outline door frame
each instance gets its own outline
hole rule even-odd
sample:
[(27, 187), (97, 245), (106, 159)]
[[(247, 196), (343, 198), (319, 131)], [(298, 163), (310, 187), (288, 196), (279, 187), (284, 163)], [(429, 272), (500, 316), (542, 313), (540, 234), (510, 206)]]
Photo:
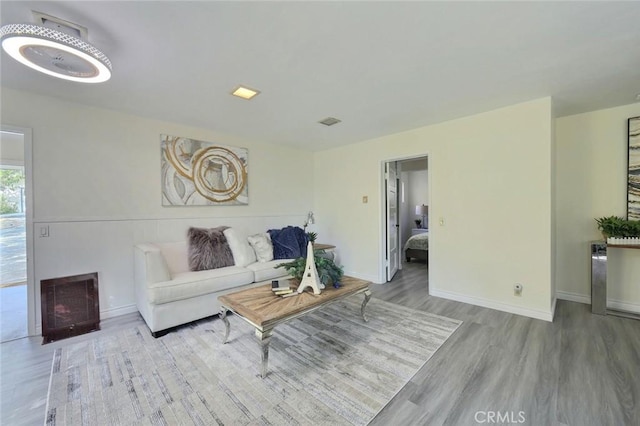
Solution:
[[(401, 269), (401, 262), (400, 237), (400, 190), (401, 192), (400, 177), (398, 171), (398, 161), (393, 161), (391, 162), (385, 162), (385, 216), (384, 220), (385, 226), (385, 281), (388, 282), (392, 280), (396, 272)], [(390, 233), (389, 218), (389, 180), (386, 174), (392, 169), (391, 164), (393, 165), (395, 180), (395, 211), (396, 215), (395, 234), (396, 238), (395, 251), (395, 271), (391, 274), (390, 269), (393, 261), (389, 256), (390, 252), (389, 247), (389, 237)]]
[[(380, 196), (379, 215), (380, 219), (379, 226), (379, 260), (378, 283), (387, 283), (386, 278), (386, 246), (387, 242), (386, 227), (386, 187), (385, 182), (386, 178), (385, 173), (386, 173), (385, 166), (387, 162), (398, 162), (427, 157), (427, 174), (429, 193), (428, 199), (430, 204), (432, 197), (432, 185), (431, 172), (433, 161), (432, 155), (427, 151), (422, 153), (398, 157), (394, 157), (381, 160), (379, 167), (379, 182)], [(432, 216), (431, 211), (427, 218), (430, 235), (432, 235), (431, 218)], [(400, 261), (402, 260), (402, 248), (399, 246), (399, 251)], [(401, 223), (398, 229), (399, 235), (402, 235), (402, 226)], [(399, 265), (399, 270), (402, 270), (401, 261)], [(400, 215), (400, 204), (397, 211)], [(432, 246), (430, 237), (430, 239), (430, 249)]]
[(0, 124), (0, 130), (4, 132), (9, 132), (23, 135), (25, 187), (25, 230), (27, 263), (26, 267), (27, 277), (27, 327), (28, 335), (32, 336), (36, 335), (36, 319), (37, 311), (36, 298), (37, 292), (34, 271), (34, 254), (33, 221), (34, 214), (33, 191), (33, 165), (32, 156), (33, 152), (32, 137), (32, 129), (10, 125)]

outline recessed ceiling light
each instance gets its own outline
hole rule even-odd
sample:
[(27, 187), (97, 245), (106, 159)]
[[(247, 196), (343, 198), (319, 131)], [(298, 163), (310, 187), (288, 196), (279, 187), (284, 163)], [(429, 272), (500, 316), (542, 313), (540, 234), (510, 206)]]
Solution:
[(319, 123), (327, 126), (331, 126), (337, 124), (341, 122), (342, 121), (338, 119), (333, 117), (328, 117), (318, 122)]
[(259, 90), (252, 89), (245, 86), (240, 85), (235, 88), (231, 93), (233, 95), (244, 99), (249, 100), (261, 93), (260, 92)]

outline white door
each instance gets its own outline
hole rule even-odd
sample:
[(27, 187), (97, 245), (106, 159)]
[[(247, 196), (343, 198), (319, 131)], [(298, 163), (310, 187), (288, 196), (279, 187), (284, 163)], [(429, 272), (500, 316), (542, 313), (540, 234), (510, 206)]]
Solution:
[(386, 255), (387, 259), (387, 281), (391, 281), (398, 269), (399, 261), (399, 233), (398, 196), (397, 189), (398, 185), (397, 172), (397, 162), (387, 162), (385, 166), (386, 188), (386, 229), (387, 251)]

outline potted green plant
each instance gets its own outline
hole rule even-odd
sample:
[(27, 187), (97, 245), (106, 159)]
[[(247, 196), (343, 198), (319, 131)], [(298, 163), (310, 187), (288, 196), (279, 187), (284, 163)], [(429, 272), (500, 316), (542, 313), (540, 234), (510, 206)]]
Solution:
[[(340, 287), (340, 281), (344, 273), (342, 267), (335, 264), (333, 260), (322, 256), (320, 256), (326, 252), (323, 250), (314, 250), (314, 259), (319, 278), (322, 284), (326, 286), (331, 283), (336, 288)], [(300, 257), (290, 262), (278, 264), (276, 268), (283, 268), (296, 280), (301, 281), (306, 268), (306, 257)]]
[(307, 232), (306, 234), (308, 238), (309, 241), (313, 243), (316, 241), (317, 237), (318, 234), (315, 232)]
[(602, 232), (603, 237), (606, 239), (610, 237), (640, 237), (640, 221), (628, 220), (618, 216), (608, 216), (595, 219), (598, 225), (598, 229)]
[(595, 219), (597, 223), (598, 227), (602, 234), (605, 240), (610, 237), (618, 236), (619, 231), (621, 224), (624, 219), (620, 217), (616, 216), (608, 216)]

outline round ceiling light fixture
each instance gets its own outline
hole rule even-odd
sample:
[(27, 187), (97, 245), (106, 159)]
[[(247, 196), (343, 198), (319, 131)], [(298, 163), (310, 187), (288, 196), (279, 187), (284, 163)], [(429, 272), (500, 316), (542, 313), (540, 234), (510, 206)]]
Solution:
[(51, 76), (76, 82), (97, 83), (107, 81), (111, 76), (112, 65), (107, 56), (92, 45), (77, 37), (51, 28), (29, 24), (10, 24), (0, 27), (0, 35), (3, 49), (12, 57), (21, 63), (33, 69)]

